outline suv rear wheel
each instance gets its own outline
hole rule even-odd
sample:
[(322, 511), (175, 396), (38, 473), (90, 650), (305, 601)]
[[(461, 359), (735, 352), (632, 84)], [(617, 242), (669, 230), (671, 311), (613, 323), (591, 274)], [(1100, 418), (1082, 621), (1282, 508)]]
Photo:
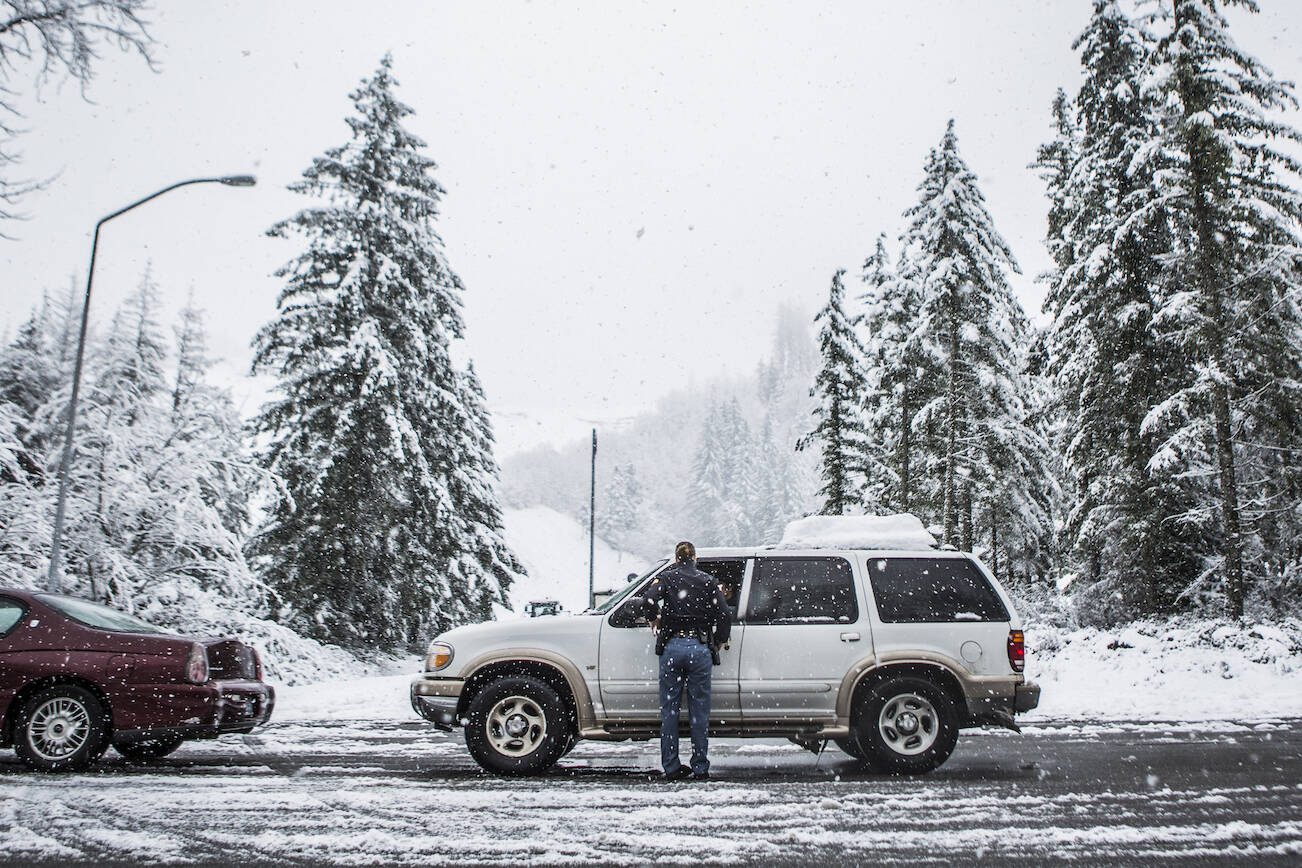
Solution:
[(485, 686), (472, 700), (467, 711), (468, 722), (465, 729), (466, 744), (475, 761), (488, 772), (505, 775), (532, 775), (546, 771), (560, 759), (574, 735), (571, 717), (565, 703), (554, 688), (539, 679), (525, 676), (512, 676), (499, 679)]
[(953, 752), (958, 737), (958, 716), (954, 701), (945, 690), (931, 681), (916, 677), (894, 677), (875, 685), (864, 694), (858, 705), (852, 737), (867, 763), (877, 770), (897, 774), (916, 774), (928, 772), (944, 763)]

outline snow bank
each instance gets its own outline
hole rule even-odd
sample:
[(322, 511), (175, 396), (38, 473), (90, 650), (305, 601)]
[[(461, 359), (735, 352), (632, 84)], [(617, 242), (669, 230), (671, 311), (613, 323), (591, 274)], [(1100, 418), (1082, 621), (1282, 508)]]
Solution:
[[(560, 601), (567, 610), (573, 612), (586, 609), (588, 604), (588, 565), (589, 543), (587, 526), (573, 517), (547, 507), (537, 507), (504, 511), (505, 539), (529, 572), (525, 580), (516, 582), (510, 592), (512, 611), (499, 613), (500, 618), (522, 613), (524, 606), (532, 600), (552, 599)], [(598, 537), (596, 541), (595, 564), (595, 583), (597, 591), (624, 586), (629, 572), (643, 573), (650, 565), (645, 559), (616, 549)]]
[(859, 549), (927, 549), (936, 547), (936, 541), (917, 517), (907, 513), (886, 516), (811, 516), (787, 523), (780, 545), (788, 547)]
[(1176, 721), (1227, 720), (1256, 720), (1302, 716), (1302, 621), (1294, 619), (1280, 624), (1231, 625), (1222, 622), (1175, 619), (1164, 621), (1140, 621), (1116, 629), (1027, 627), (1028, 676), (1042, 686), (1041, 704), (1028, 719), (1149, 720)]

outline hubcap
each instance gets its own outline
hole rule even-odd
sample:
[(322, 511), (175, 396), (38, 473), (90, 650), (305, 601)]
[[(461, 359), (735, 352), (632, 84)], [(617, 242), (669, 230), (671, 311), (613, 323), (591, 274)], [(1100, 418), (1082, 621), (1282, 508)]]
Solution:
[(55, 761), (69, 757), (83, 747), (89, 738), (91, 726), (89, 713), (83, 704), (75, 699), (60, 697), (48, 701), (39, 706), (32, 715), (27, 727), (28, 740), (34, 752), (44, 760)]
[(939, 716), (929, 700), (915, 694), (901, 694), (890, 699), (883, 708), (879, 718), (879, 731), (886, 744), (897, 753), (905, 755), (916, 755), (924, 752), (934, 744), (938, 736)]
[(488, 740), (495, 750), (505, 755), (518, 758), (526, 756), (537, 750), (546, 736), (547, 726), (546, 716), (536, 702), (524, 696), (512, 696), (501, 700), (493, 706), (485, 721), (485, 730)]

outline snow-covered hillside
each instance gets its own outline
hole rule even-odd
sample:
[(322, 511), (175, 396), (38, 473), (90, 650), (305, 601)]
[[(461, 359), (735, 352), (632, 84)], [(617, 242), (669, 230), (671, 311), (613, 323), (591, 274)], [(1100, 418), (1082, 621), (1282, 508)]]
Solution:
[[(522, 509), (506, 510), (504, 514), (506, 540), (528, 571), (528, 577), (514, 585), (510, 593), (513, 613), (519, 614), (530, 600), (559, 600), (568, 611), (575, 612), (587, 608), (589, 540), (587, 527), (573, 517), (547, 507), (536, 506)], [(595, 554), (595, 586), (598, 591), (623, 586), (629, 573), (642, 573), (650, 565), (647, 560), (613, 548), (598, 536)]]

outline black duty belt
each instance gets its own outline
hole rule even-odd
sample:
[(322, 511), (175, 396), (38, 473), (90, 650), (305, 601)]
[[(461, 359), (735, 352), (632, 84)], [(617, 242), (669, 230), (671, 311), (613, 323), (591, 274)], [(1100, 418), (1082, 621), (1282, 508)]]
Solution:
[(681, 629), (670, 631), (667, 635), (667, 639), (680, 638), (692, 639), (706, 645), (710, 644), (706, 637), (705, 631), (698, 629), (687, 630)]

